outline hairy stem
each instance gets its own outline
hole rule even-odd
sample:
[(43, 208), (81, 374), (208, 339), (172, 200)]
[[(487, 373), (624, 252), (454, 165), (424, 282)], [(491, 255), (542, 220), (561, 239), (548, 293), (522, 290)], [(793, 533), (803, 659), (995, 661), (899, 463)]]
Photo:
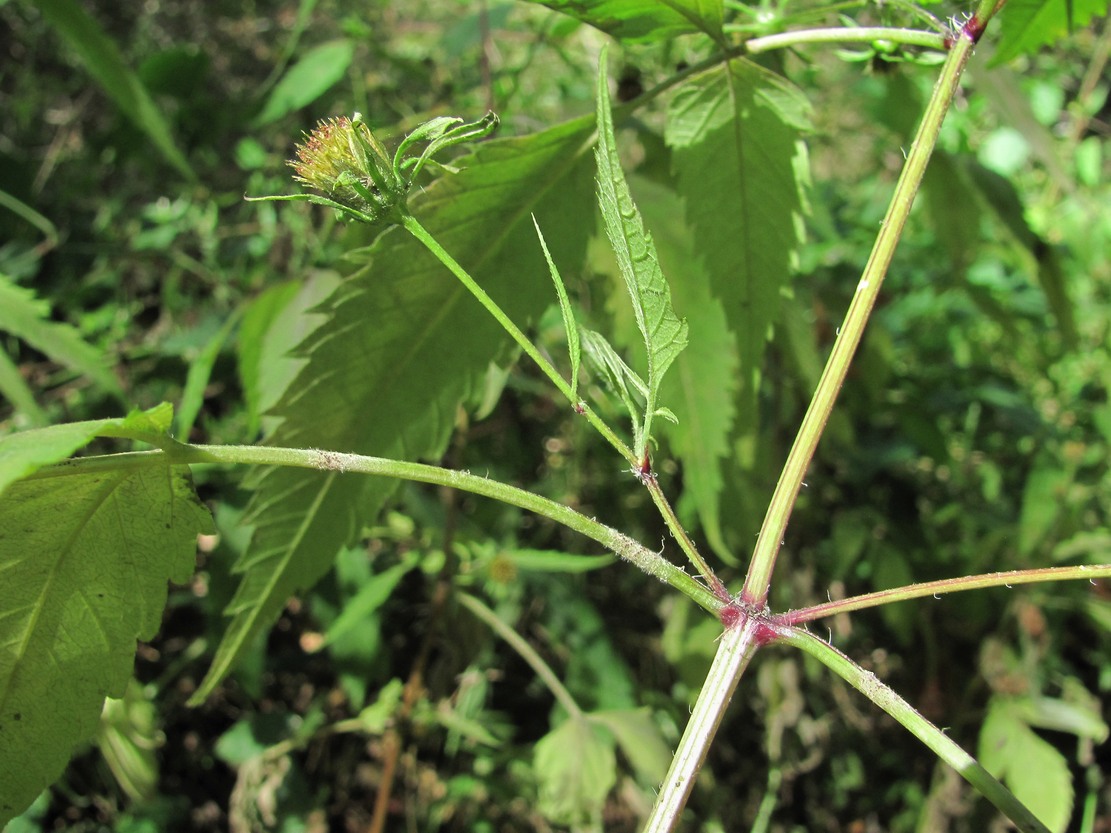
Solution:
[(1111, 577), (1111, 565), (1083, 565), (1079, 566), (1009, 571), (939, 580), (884, 590), (820, 604), (802, 609), (790, 611), (777, 617), (778, 622), (788, 625), (794, 625), (829, 616), (927, 596), (939, 597), (944, 594), (984, 588), (1065, 580), (1088, 579)]
[(941, 50), (946, 48), (944, 36), (938, 33), (912, 29), (881, 27), (856, 27), (852, 28), (828, 28), (790, 31), (751, 39), (746, 42), (747, 52), (757, 54), (775, 49), (811, 44), (828, 43), (871, 43), (877, 41), (885, 41), (897, 44), (918, 46)]
[(718, 650), (662, 785), (651, 814), (641, 833), (666, 833), (677, 829), (681, 814), (703, 762), (739, 680), (759, 645), (757, 636), (762, 623), (759, 617), (750, 616), (744, 618), (737, 626), (727, 629), (720, 638)]
[[(406, 213), (401, 220), (403, 227), (435, 255), (499, 323), (572, 405), (585, 416), (590, 423), (625, 459), (636, 471), (640, 465), (640, 459), (587, 404), (576, 397), (570, 385), (497, 304), (415, 218)], [(728, 600), (728, 594), (707, 563), (698, 552), (693, 542), (680, 524), (666, 497), (657, 487), (651, 490), (653, 500), (673, 536), (690, 561), (720, 598)]]
[(760, 607), (766, 599), (775, 562), (788, 522), (806, 472), (844, 380), (885, 276), (936, 142), (942, 121), (950, 106), (973, 48), (973, 38), (962, 35), (955, 42), (942, 70), (907, 158), (879, 234), (831, 353), (783, 469), (762, 525), (743, 589), (743, 599)]
[(942, 730), (926, 719), (906, 701), (873, 674), (863, 669), (844, 654), (812, 634), (796, 628), (777, 629), (780, 641), (800, 649), (822, 662), (901, 724), (955, 770), (1011, 820), (1024, 833), (1049, 833), (1048, 829), (1010, 792), (981, 765)]
[(162, 450), (79, 458), (38, 470), (31, 478), (56, 477), (101, 470), (118, 470), (123, 468), (213, 463), (228, 464), (276, 465), (330, 471), (379, 475), (449, 487), (495, 499), (551, 519), (597, 542), (650, 575), (676, 588), (708, 611), (716, 614), (724, 606), (722, 601), (679, 567), (622, 533), (557, 502), (513, 486), (463, 471), (451, 470), (424, 464), (322, 450), (240, 445), (196, 445), (174, 444)]

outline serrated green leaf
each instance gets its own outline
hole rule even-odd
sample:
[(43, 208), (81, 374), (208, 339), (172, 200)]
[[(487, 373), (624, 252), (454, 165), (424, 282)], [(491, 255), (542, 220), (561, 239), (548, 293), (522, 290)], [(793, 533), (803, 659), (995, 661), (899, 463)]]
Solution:
[(723, 0), (629, 0), (531, 0), (554, 10), (571, 16), (620, 40), (628, 42), (660, 42), (679, 35), (702, 31), (717, 39), (722, 35)]
[[(307, 362), (273, 413), (282, 421), (270, 441), (278, 445), (326, 448), (402, 459), (437, 458), (445, 450), (459, 404), (482, 383), (488, 364), (510, 345), (509, 337), (435, 258), (399, 228), (382, 234), (368, 251), (369, 266), (346, 280), (322, 309), (331, 315), (329, 322), (315, 330), (298, 352)], [(521, 326), (543, 311), (551, 297), (528, 218), (533, 211), (546, 229), (554, 258), (580, 262), (594, 219), (589, 211), (590, 173), (585, 154), (593, 120), (583, 118), (525, 137), (487, 142), (461, 163), (462, 173), (439, 180), (413, 198), (411, 208), (425, 226)], [(250, 548), (235, 568), (245, 576), (227, 612), (234, 616), (196, 700), (203, 699), (276, 616), (292, 594), (315, 583), (329, 568), (340, 546), (352, 539), (360, 524), (371, 520), (396, 485), (391, 480), (330, 473), (270, 469), (259, 476), (249, 515), (256, 528)]]
[(11, 484), (45, 466), (62, 461), (96, 437), (112, 437), (138, 440), (155, 444), (168, 439), (166, 433), (172, 420), (172, 406), (166, 402), (144, 412), (136, 411), (124, 418), (106, 419), (63, 424), (20, 432), (0, 438), (0, 495)]
[(686, 204), (688, 220), (716, 296), (721, 300), (730, 330), (736, 338), (740, 366), (735, 437), (752, 438), (758, 427), (756, 404), (765, 345), (780, 314), (781, 293), (790, 276), (794, 254), (800, 242), (799, 221), (804, 205), (802, 191), (808, 174), (799, 135), (807, 126), (808, 105), (803, 95), (783, 79), (746, 61), (736, 59), (726, 68), (710, 71), (689, 80), (678, 90), (669, 107), (665, 139), (674, 150), (673, 164), (678, 176), (678, 189)]
[(599, 825), (606, 797), (616, 782), (616, 758), (613, 740), (583, 716), (570, 718), (542, 738), (535, 746), (534, 767), (539, 787), (539, 811), (553, 823), (572, 826)]
[(566, 333), (571, 370), (571, 397), (574, 401), (577, 397), (578, 376), (581, 358), (580, 334), (564, 284), (550, 253), (541, 231), (539, 225), (533, 217), (535, 227), (557, 294)]
[(261, 112), (253, 121), (256, 127), (276, 121), (291, 112), (311, 103), (344, 77), (354, 57), (354, 43), (347, 39), (338, 39), (314, 47), (306, 52), (286, 73), (271, 91)]
[(647, 350), (647, 389), (644, 416), (634, 444), (634, 451), (639, 460), (645, 458), (651, 437), (651, 424), (656, 411), (660, 384), (667, 370), (688, 343), (688, 324), (677, 317), (672, 306), (669, 287), (660, 268), (651, 235), (645, 229), (640, 214), (632, 200), (617, 151), (609, 96), (605, 53), (600, 60), (597, 93), (598, 142), (595, 155), (598, 172), (598, 197), (605, 228), (633, 305), (634, 315)]
[(1084, 27), (1095, 17), (1107, 15), (1109, 6), (1108, 0), (1017, 0), (1010, 0), (1000, 14), (1000, 34), (996, 50), (991, 62), (993, 66), (1006, 62), (1020, 55), (1033, 53), (1043, 46), (1055, 43), (1068, 35), (1077, 27)]
[(191, 180), (196, 178), (186, 158), (176, 146), (169, 125), (137, 75), (126, 65), (118, 48), (80, 4), (71, 0), (36, 0), (35, 6), (52, 27), (62, 35), (77, 57), (131, 121), (148, 136), (159, 151), (178, 171)]
[(158, 631), (167, 593), (167, 581), (186, 582), (194, 570), (197, 533), (212, 532), (212, 520), (193, 492), (187, 468), (158, 467), (24, 480), (10, 486), (0, 503), (0, 646), (0, 772), (4, 772), (4, 787), (0, 797), (0, 826), (19, 812), (61, 773), (74, 747), (94, 735), (105, 696), (121, 697), (131, 676), (137, 639), (149, 639)]
[(121, 387), (110, 369), (111, 364), (101, 352), (84, 341), (76, 329), (68, 324), (51, 321), (49, 305), (36, 297), (33, 291), (17, 286), (0, 273), (0, 331), (6, 331), (18, 337), (59, 363), (87, 376), (105, 391), (122, 400), (124, 396)]
[(243, 316), (237, 339), (238, 368), (249, 412), (249, 435), (254, 436), (265, 423), (264, 414), (272, 408), (305, 363), (304, 359), (289, 355), (291, 351), (315, 329), (326, 321), (328, 317), (313, 310), (333, 293), (340, 283), (340, 277), (334, 272), (317, 271), (303, 281), (280, 284), (265, 291), (252, 302)]
[(727, 325), (721, 303), (711, 294), (709, 278), (694, 247), (689, 227), (675, 218), (682, 217), (682, 206), (674, 191), (639, 179), (632, 182), (647, 224), (652, 228), (662, 265), (678, 278), (671, 286), (676, 309), (683, 314), (690, 326), (689, 346), (676, 360), (674, 369), (662, 387), (663, 396), (674, 405), (677, 426), (668, 432), (669, 445), (682, 462), (684, 490), (679, 502), (681, 512), (694, 507), (709, 543), (718, 554), (732, 563), (736, 561), (724, 543), (720, 522), (720, 497), (723, 486), (722, 461), (729, 453), (729, 439), (733, 424), (738, 367), (736, 342)]

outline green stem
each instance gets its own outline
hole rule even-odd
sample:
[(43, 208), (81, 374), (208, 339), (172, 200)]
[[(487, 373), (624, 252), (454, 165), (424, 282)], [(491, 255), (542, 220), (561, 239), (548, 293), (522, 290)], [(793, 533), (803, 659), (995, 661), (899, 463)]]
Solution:
[(809, 44), (830, 43), (850, 43), (884, 41), (898, 44), (918, 46), (939, 50), (946, 49), (945, 37), (938, 33), (912, 29), (881, 27), (856, 27), (852, 28), (825, 28), (791, 31), (751, 39), (746, 42), (747, 52), (757, 54), (775, 49)]
[(634, 453), (588, 405), (575, 397), (570, 385), (499, 306), (469, 274), (412, 215), (404, 212), (400, 220), (401, 225), (431, 252), (464, 286), (498, 322), (574, 407), (579, 408), (590, 423), (625, 459), (631, 465), (637, 465), (639, 461)]
[(552, 500), (504, 483), (468, 473), (424, 464), (321, 450), (258, 446), (174, 444), (163, 450), (79, 458), (37, 471), (31, 478), (55, 477), (100, 471), (170, 465), (188, 465), (205, 463), (271, 465), (385, 476), (449, 487), (495, 499), (544, 516), (594, 540), (650, 575), (676, 588), (708, 611), (716, 614), (723, 606), (722, 601), (679, 567), (620, 532)]
[[(401, 218), (402, 226), (436, 256), (512, 337), (525, 353), (530, 357), (571, 404), (584, 415), (593, 427), (622, 455), (635, 471), (639, 470), (640, 459), (587, 404), (577, 398), (568, 383), (500, 307), (412, 215), (404, 213)], [(729, 595), (679, 522), (671, 506), (653, 478), (644, 478), (650, 487), (653, 501), (660, 511), (668, 528), (688, 558), (721, 600), (728, 600)]]
[(641, 833), (666, 833), (677, 829), (682, 811), (689, 796), (698, 772), (740, 678), (759, 646), (756, 633), (763, 626), (760, 616), (745, 617), (736, 627), (727, 629), (720, 638), (718, 650), (661, 788), (650, 816)]
[(790, 611), (777, 617), (777, 621), (787, 625), (794, 625), (829, 616), (932, 595), (938, 597), (944, 594), (984, 588), (1054, 581), (1111, 577), (1111, 565), (1082, 565), (1080, 566), (1009, 571), (941, 580), (910, 585), (861, 595), (842, 600), (824, 603), (798, 610)]
[(675, 539), (688, 558), (706, 582), (713, 593), (724, 602), (729, 602), (731, 595), (728, 590), (699, 552), (695, 544), (682, 525), (659, 485), (655, 474), (642, 478), (649, 493)]
[(743, 589), (743, 598), (752, 605), (761, 606), (766, 599), (776, 557), (805, 474), (842, 385), (889, 266), (937, 139), (942, 121), (950, 106), (973, 48), (973, 40), (963, 35), (956, 40), (942, 69), (900, 177), (879, 234), (831, 353), (778, 482), (762, 526)]
[(551, 668), (528, 642), (515, 630), (500, 619), (495, 612), (476, 598), (461, 592), (457, 597), (460, 603), (486, 624), (518, 653), (544, 683), (555, 698), (572, 717), (580, 719), (584, 717), (583, 712), (569, 691), (561, 682)]
[(1009, 791), (980, 764), (939, 728), (927, 720), (906, 701), (870, 672), (866, 671), (844, 654), (810, 633), (794, 628), (778, 629), (780, 640), (801, 650), (819, 660), (900, 723), (954, 769), (1013, 822), (1023, 833), (1049, 833), (1048, 829)]

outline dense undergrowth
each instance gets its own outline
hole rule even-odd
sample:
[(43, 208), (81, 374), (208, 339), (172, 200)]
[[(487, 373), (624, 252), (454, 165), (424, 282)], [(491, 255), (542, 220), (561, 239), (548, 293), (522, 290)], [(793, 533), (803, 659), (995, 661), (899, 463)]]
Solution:
[[(82, 4), (150, 90), (181, 154), (176, 166), (119, 107), (33, 3), (0, 5), (9, 38), (0, 89), (1, 290), (0, 339), (23, 384), (6, 382), (0, 418), (3, 433), (176, 403), (174, 436), (194, 443), (253, 443), (274, 433), (294, 349), (323, 317), (311, 311), (360, 269), (373, 233), (312, 206), (244, 202), (241, 196), (289, 192), (284, 161), (320, 117), (358, 112), (395, 139), (432, 115), (499, 113), (501, 137), (526, 136), (591, 111), (601, 33), (534, 3), (425, 4), (247, 3), (228, 11), (200, 3)], [(631, 742), (601, 768), (601, 814), (576, 826), (637, 831), (710, 664), (722, 626), (689, 601), (549, 520), (473, 495), (412, 483), (366, 498), (383, 511), (353, 520), (357, 534), (319, 556), (336, 566), (286, 605), (201, 705), (190, 706), (224, 636), (250, 534), (243, 521), (258, 482), (226, 467), (194, 465), (193, 479), (216, 524), (201, 540), (194, 578), (172, 589), (159, 635), (140, 646), (128, 696), (106, 707), (97, 737), (10, 830), (548, 830), (584, 811), (551, 798), (559, 760), (541, 765), (535, 747), (566, 714), (523, 657), (458, 599), (479, 597), (540, 654), (584, 711), (629, 715)], [(951, 575), (1111, 561), (1111, 348), (1111, 196), (1107, 182), (1107, 25), (1078, 3), (1075, 31), (1040, 49), (1003, 24), (981, 44), (960, 103), (950, 114), (873, 319), (791, 518), (770, 600), (780, 610)], [(805, 178), (789, 206), (758, 176), (749, 207), (797, 219), (801, 235), (765, 258), (786, 270), (770, 297), (732, 299), (775, 311), (754, 333), (727, 327), (718, 270), (736, 265), (698, 226), (689, 177), (703, 176), (666, 133), (667, 95), (628, 111), (619, 132), (632, 192), (657, 243), (677, 309), (703, 336), (664, 387), (684, 429), (662, 430), (654, 470), (728, 587), (739, 586), (767, 501), (856, 284), (935, 74), (924, 49), (805, 46), (758, 57), (807, 94)], [(999, 732), (1042, 778), (1071, 831), (1111, 830), (1105, 701), (1111, 688), (1111, 587), (1098, 581), (961, 594), (835, 617), (813, 625), (972, 751)], [(994, 830), (996, 812), (898, 726), (810, 658), (773, 648), (743, 681), (690, 801), (688, 830)], [(628, 468), (507, 342), (494, 341), (488, 372), (459, 384), (443, 458), (431, 461), (530, 489), (671, 553), (670, 534)], [(552, 248), (582, 319), (631, 353), (638, 336), (612, 257), (599, 240), (557, 235)], [(706, 58), (713, 46), (687, 36), (626, 45), (616, 63), (618, 105)], [(546, 355), (565, 356), (565, 332), (534, 237), (527, 266), (498, 287)], [(592, 376), (583, 394), (611, 425), (624, 424), (619, 405)], [(914, 22), (903, 9), (860, 4), (851, 11), (861, 24)], [(771, 18), (837, 23), (822, 7), (761, 6)], [(405, 367), (416, 398), (438, 381), (433, 367)], [(567, 193), (590, 191), (592, 172), (571, 172)], [(595, 218), (579, 214), (557, 222), (594, 232)], [(473, 330), (451, 333), (466, 353)]]

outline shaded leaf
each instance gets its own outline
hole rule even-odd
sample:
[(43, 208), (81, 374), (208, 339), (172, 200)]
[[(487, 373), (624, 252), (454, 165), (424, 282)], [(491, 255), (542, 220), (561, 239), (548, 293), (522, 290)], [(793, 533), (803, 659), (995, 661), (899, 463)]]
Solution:
[(720, 498), (723, 486), (722, 461), (729, 454), (729, 438), (733, 427), (738, 368), (736, 340), (729, 331), (720, 300), (711, 295), (709, 279), (694, 246), (688, 226), (676, 219), (682, 216), (682, 204), (671, 190), (637, 179), (633, 184), (645, 220), (653, 230), (662, 265), (674, 276), (671, 287), (676, 308), (687, 320), (690, 330), (688, 347), (676, 360), (674, 368), (661, 390), (676, 412), (676, 427), (668, 430), (669, 445), (683, 463), (683, 493), (679, 503), (680, 509), (695, 508), (708, 542), (721, 557), (736, 562), (722, 538), (720, 519)]
[(570, 718), (542, 738), (535, 746), (534, 767), (539, 787), (539, 810), (546, 818), (557, 824), (575, 826), (600, 824), (605, 799), (616, 782), (616, 759), (613, 740), (598, 729), (584, 716)]
[(677, 317), (672, 306), (669, 287), (660, 268), (651, 235), (645, 229), (640, 214), (632, 200), (617, 151), (609, 96), (605, 54), (600, 61), (597, 95), (598, 142), (595, 154), (598, 171), (598, 197), (606, 232), (633, 305), (634, 315), (647, 350), (647, 388), (645, 410), (642, 425), (635, 440), (634, 451), (638, 458), (644, 458), (651, 438), (651, 422), (656, 413), (660, 385), (667, 370), (688, 342), (688, 324)]
[(647, 708), (592, 712), (587, 716), (589, 720), (602, 724), (614, 737), (619, 748), (642, 781), (656, 788), (663, 780), (671, 763), (672, 751), (664, 739), (661, 731)]
[(131, 121), (148, 136), (161, 154), (185, 177), (195, 180), (195, 175), (185, 157), (175, 144), (170, 127), (139, 78), (126, 64), (116, 45), (75, 0), (36, 0), (35, 6), (43, 16), (64, 38), (77, 57)]
[(1034, 733), (1021, 717), (1014, 703), (1004, 698), (996, 698), (992, 702), (981, 730), (978, 753), (981, 764), (993, 775), (998, 778), (1054, 833), (1064, 833), (1072, 813), (1073, 789), (1067, 761), (1054, 747)]
[(675, 95), (669, 108), (665, 139), (674, 150), (673, 164), (678, 176), (679, 192), (686, 202), (688, 219), (716, 296), (721, 300), (729, 327), (736, 339), (740, 366), (735, 437), (752, 437), (758, 424), (756, 404), (765, 345), (780, 314), (780, 301), (800, 238), (798, 222), (803, 208), (802, 188), (806, 180), (805, 154), (801, 151), (800, 132), (807, 127), (807, 101), (785, 80), (746, 61), (735, 60), (728, 67), (708, 72), (689, 80)]
[(1023, 493), (1021, 512), (1018, 527), (1018, 550), (1023, 555), (1030, 555), (1050, 532), (1062, 512), (1065, 490), (1071, 481), (1071, 473), (1046, 454), (1038, 458), (1027, 478)]
[(403, 577), (416, 566), (415, 561), (409, 560), (394, 566), (373, 577), (362, 586), (356, 594), (345, 602), (340, 613), (328, 628), (319, 647), (321, 649), (339, 639), (363, 622), (382, 606)]
[(571, 16), (623, 41), (663, 41), (676, 36), (702, 31), (717, 39), (722, 35), (723, 0), (531, 0), (554, 10)]
[[(322, 308), (332, 318), (313, 332), (298, 353), (307, 362), (273, 413), (283, 421), (270, 439), (276, 445), (325, 448), (401, 459), (436, 458), (442, 453), (455, 422), (456, 408), (481, 385), (489, 363), (510, 345), (510, 338), (438, 261), (410, 236), (395, 228), (381, 235), (365, 255), (370, 264), (344, 282)], [(545, 229), (554, 259), (580, 262), (594, 217), (582, 207), (589, 204), (589, 171), (584, 152), (593, 125), (591, 119), (579, 119), (531, 136), (488, 142), (461, 163), (462, 173), (441, 179), (413, 198), (412, 209), (432, 235), (464, 266), (520, 325), (543, 310), (551, 299), (542, 257), (535, 244), (529, 218), (533, 212)], [(328, 569), (341, 546), (352, 540), (361, 523), (371, 520), (395, 487), (395, 481), (323, 472), (268, 470), (258, 475), (249, 518), (256, 527), (250, 547), (235, 568), (245, 575), (226, 613), (233, 616), (209, 674), (194, 699), (203, 699), (276, 616), (292, 594), (315, 583)]]
[(75, 746), (91, 737), (97, 729), (105, 696), (122, 697), (131, 676), (137, 639), (149, 639), (157, 632), (166, 600), (167, 581), (186, 582), (194, 570), (196, 534), (213, 530), (210, 517), (194, 494), (187, 469), (162, 466), (24, 480), (10, 486), (0, 501), (0, 641), (0, 771), (5, 774), (0, 804), (0, 825), (17, 814), (59, 776)]

